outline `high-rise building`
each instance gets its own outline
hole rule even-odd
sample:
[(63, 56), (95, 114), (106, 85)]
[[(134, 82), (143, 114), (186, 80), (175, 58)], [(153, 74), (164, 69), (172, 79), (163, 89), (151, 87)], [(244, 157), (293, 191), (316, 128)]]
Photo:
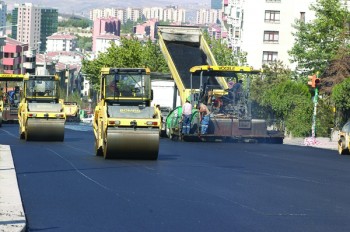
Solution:
[(11, 17), (12, 15), (11, 22), (12, 20), (11, 34), (11, 38), (12, 38), (16, 39), (17, 37), (17, 33), (18, 17), (18, 8), (16, 7), (12, 10), (12, 14)]
[(4, 1), (0, 1), (0, 36), (5, 36), (6, 34), (6, 21), (7, 7), (6, 3)]
[(22, 4), (15, 4), (12, 13), (12, 24), (17, 26), (12, 26), (12, 37), (17, 40), (23, 43), (28, 44), (31, 48), (36, 49), (41, 51), (45, 51), (46, 47), (46, 37), (47, 37), (57, 32), (58, 26), (58, 13), (57, 9), (47, 8), (36, 6), (31, 3), (26, 3)]
[(218, 9), (216, 10), (222, 9), (222, 0), (211, 0), (211, 9)]
[(291, 35), (294, 29), (293, 25), (297, 19), (307, 21), (314, 19), (314, 12), (309, 9), (310, 4), (315, 2), (315, 0), (296, 0), (292, 1), (272, 0), (259, 1), (253, 0), (223, 0), (224, 9), (223, 26), (223, 31), (225, 35), (227, 31), (227, 38), (228, 45), (232, 48), (234, 52), (240, 51), (247, 52), (247, 63), (255, 68), (261, 68), (263, 64), (267, 64), (276, 61), (282, 61), (284, 65), (292, 69), (295, 64), (291, 64), (288, 52), (292, 47), (294, 43), (294, 37)]
[(40, 40), (41, 42), (40, 47), (40, 51), (46, 51), (46, 48), (47, 38), (55, 33), (57, 33), (58, 29), (58, 11), (57, 9), (49, 8), (42, 8), (41, 11), (41, 27)]
[(15, 4), (15, 9), (16, 7), (18, 11), (17, 14), (17, 36), (15, 39), (23, 43), (28, 44), (31, 48), (38, 49), (39, 47), (40, 38), (41, 30), (40, 24), (41, 20), (41, 10), (39, 7), (35, 6), (31, 3), (25, 3), (23, 4)]

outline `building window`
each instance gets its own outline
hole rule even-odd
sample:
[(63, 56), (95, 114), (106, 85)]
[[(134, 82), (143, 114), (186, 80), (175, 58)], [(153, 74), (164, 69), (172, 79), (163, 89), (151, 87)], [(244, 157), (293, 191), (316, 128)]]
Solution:
[(265, 22), (278, 23), (280, 22), (280, 11), (266, 10), (265, 13)]
[(300, 21), (304, 23), (305, 23), (305, 12), (300, 12)]
[(278, 43), (279, 41), (279, 32), (277, 31), (264, 31), (264, 42), (271, 43)]
[(263, 54), (263, 64), (270, 63), (276, 61), (278, 57), (278, 52), (268, 51), (264, 51)]

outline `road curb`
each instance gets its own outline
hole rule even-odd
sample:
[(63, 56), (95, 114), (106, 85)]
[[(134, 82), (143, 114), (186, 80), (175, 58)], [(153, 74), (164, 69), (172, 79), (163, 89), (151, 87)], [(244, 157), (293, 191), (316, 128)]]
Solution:
[(0, 145), (0, 204), (0, 232), (17, 232), (26, 230), (26, 219), (19, 190), (16, 173), (12, 157), (11, 151), (9, 145)]

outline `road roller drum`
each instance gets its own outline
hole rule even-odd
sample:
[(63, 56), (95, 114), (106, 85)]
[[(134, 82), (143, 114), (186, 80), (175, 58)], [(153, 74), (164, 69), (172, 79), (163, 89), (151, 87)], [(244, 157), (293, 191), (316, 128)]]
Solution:
[(104, 149), (104, 157), (108, 159), (109, 158), (126, 158), (145, 159), (143, 158), (152, 159), (157, 159), (158, 155), (159, 145), (159, 130), (139, 129), (135, 130), (111, 129), (113, 128), (107, 130), (106, 146)]
[(29, 118), (27, 121), (26, 129), (25, 138), (28, 141), (63, 141), (64, 139), (64, 134), (65, 120), (63, 119), (50, 119), (52, 120), (45, 119), (41, 119)]

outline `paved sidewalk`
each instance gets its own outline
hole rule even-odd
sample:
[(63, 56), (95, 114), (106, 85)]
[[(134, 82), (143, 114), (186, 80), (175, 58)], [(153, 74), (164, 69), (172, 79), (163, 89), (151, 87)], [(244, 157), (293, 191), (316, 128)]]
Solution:
[(17, 178), (12, 157), (11, 151), (9, 145), (0, 145), (0, 232), (14, 232), (25, 231), (26, 225), (26, 220), (23, 207), (21, 198), (18, 186)]
[(283, 143), (289, 145), (307, 146), (325, 149), (336, 150), (337, 150), (337, 141), (338, 140), (325, 137), (318, 137), (314, 138), (308, 137), (310, 138), (285, 138)]

